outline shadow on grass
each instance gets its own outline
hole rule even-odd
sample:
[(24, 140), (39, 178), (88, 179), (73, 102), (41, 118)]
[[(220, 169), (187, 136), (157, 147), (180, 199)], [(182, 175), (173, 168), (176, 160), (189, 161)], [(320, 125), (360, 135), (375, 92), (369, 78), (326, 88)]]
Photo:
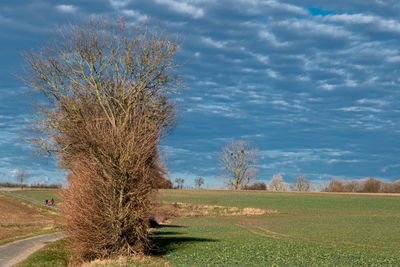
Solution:
[[(153, 233), (150, 237), (153, 247), (150, 252), (150, 255), (157, 256), (162, 256), (171, 253), (171, 252), (184, 246), (191, 243), (204, 242), (219, 242), (215, 239), (202, 238), (190, 237), (182, 237), (176, 235), (182, 235), (183, 233), (176, 231), (158, 231)], [(165, 225), (158, 228), (166, 228), (170, 227), (175, 228), (179, 228), (183, 226), (169, 225)]]
[(157, 238), (161, 236), (168, 235), (179, 235), (183, 234), (179, 232), (165, 231), (158, 231), (153, 233), (152, 232), (152, 236), (155, 238)]

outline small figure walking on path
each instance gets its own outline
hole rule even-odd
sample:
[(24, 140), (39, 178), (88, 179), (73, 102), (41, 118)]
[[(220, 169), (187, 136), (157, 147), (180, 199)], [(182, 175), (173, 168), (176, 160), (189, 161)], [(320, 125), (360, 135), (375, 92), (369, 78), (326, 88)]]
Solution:
[(51, 205), (54, 205), (54, 198), (52, 198), (51, 201)]
[(46, 206), (47, 204), (48, 206), (48, 202), (49, 203), (47, 199), (45, 201)]

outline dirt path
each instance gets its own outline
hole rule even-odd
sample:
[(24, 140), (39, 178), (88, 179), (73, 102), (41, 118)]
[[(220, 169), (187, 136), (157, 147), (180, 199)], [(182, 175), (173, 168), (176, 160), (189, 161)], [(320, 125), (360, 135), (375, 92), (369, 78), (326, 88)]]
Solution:
[[(57, 233), (53, 233), (36, 236), (29, 238), (17, 241), (0, 246), (0, 267), (12, 266), (22, 261), (27, 258), (27, 257), (47, 244), (62, 238), (66, 236), (62, 231)], [(60, 207), (50, 205), (46, 205), (45, 203), (26, 197), (18, 195), (8, 191), (1, 190), (0, 192), (41, 205), (57, 209)]]
[(22, 261), (27, 258), (27, 257), (47, 244), (62, 238), (66, 235), (62, 232), (57, 232), (59, 233), (54, 233), (37, 236), (22, 240), (17, 241), (0, 246), (0, 267), (5, 267), (12, 266)]
[[(57, 209), (59, 209), (59, 207), (55, 205), (47, 205), (43, 202), (30, 198), (16, 194), (10, 191), (0, 190), (0, 192), (4, 193), (5, 194), (9, 195), (22, 199), (35, 203), (40, 205)], [(0, 266), (1, 267), (1, 264)]]

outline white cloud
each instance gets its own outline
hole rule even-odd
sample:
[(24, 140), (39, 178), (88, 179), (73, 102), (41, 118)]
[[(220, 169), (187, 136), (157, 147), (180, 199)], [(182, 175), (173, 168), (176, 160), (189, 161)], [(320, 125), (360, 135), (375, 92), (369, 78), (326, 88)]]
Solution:
[(398, 21), (391, 19), (385, 19), (381, 17), (372, 15), (358, 14), (336, 14), (334, 15), (328, 15), (323, 18), (324, 21), (337, 22), (342, 22), (348, 24), (369, 24), (373, 25), (377, 29), (382, 31), (395, 32), (400, 33), (400, 24)]
[(276, 79), (279, 78), (279, 74), (277, 72), (270, 69), (267, 69), (266, 72), (268, 75), (269, 76), (272, 78)]
[(308, 12), (304, 9), (300, 7), (293, 5), (280, 2), (282, 1), (268, 0), (269, 1), (264, 2), (271, 7), (272, 7), (283, 10), (288, 12), (304, 15), (308, 14), (306, 13)]
[(389, 56), (386, 60), (391, 63), (400, 63), (400, 56)]
[(357, 103), (360, 104), (369, 104), (381, 106), (384, 106), (389, 104), (389, 102), (384, 100), (376, 99), (369, 99), (364, 98), (357, 100)]
[(277, 40), (274, 34), (266, 30), (260, 30), (258, 34), (260, 38), (266, 40), (272, 45), (276, 47), (288, 46), (286, 45), (290, 44), (286, 41), (287, 42), (281, 42)]
[(174, 155), (179, 154), (186, 154), (191, 153), (191, 151), (187, 149), (180, 148), (174, 147), (167, 145), (161, 145), (161, 147), (162, 151), (167, 153), (170, 154)]
[(399, 168), (400, 166), (400, 164), (395, 164), (391, 165), (385, 166), (381, 168), (381, 172), (385, 172), (383, 173), (388, 172), (386, 171), (392, 168)]
[(349, 107), (339, 108), (335, 110), (350, 112), (380, 112), (383, 110), (371, 107), (357, 106), (350, 106), (352, 107)]
[(202, 101), (203, 99), (203, 97), (190, 97), (188, 98), (194, 101)]
[(118, 9), (127, 5), (130, 1), (131, 0), (109, 0), (110, 5), (114, 8)]
[(362, 162), (362, 160), (354, 159), (331, 159), (327, 161), (329, 164), (336, 163), (357, 163)]
[(285, 11), (283, 12), (301, 15), (306, 15), (308, 12), (304, 9), (295, 5), (290, 4), (282, 3), (282, 1), (268, 0), (267, 1), (263, 0), (242, 0), (240, 1), (244, 4), (242, 7), (244, 12), (255, 14), (261, 14), (266, 12), (267, 11)]
[(225, 47), (227, 44), (227, 42), (221, 41), (216, 41), (214, 40), (209, 37), (202, 37), (201, 40), (206, 44), (220, 49)]
[(285, 27), (295, 32), (302, 33), (307, 35), (311, 34), (316, 35), (323, 35), (333, 37), (339, 37), (352, 38), (352, 33), (344, 29), (343, 27), (334, 25), (325, 24), (314, 21), (307, 20), (301, 19), (290, 19), (282, 21), (276, 23), (276, 25)]
[(324, 90), (329, 91), (331, 91), (335, 89), (336, 87), (337, 86), (328, 83), (324, 83), (322, 82), (320, 87)]
[(62, 12), (69, 13), (74, 13), (79, 9), (75, 6), (71, 5), (58, 5), (57, 4), (56, 9)]
[(155, 0), (155, 2), (159, 4), (163, 4), (168, 6), (173, 10), (178, 13), (185, 14), (189, 15), (194, 18), (202, 18), (204, 15), (204, 10), (195, 6), (191, 5), (184, 1), (168, 0)]
[(145, 15), (143, 15), (139, 12), (138, 11), (129, 9), (130, 10), (122, 10), (121, 13), (126, 16), (129, 17), (135, 18), (138, 21), (144, 21), (148, 20), (148, 17)]

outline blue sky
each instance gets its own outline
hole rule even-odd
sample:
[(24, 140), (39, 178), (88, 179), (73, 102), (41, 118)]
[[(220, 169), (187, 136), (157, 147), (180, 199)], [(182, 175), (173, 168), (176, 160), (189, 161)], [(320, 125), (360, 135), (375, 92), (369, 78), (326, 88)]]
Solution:
[(114, 17), (123, 16), (130, 22), (146, 22), (150, 25), (168, 25), (169, 33), (180, 38), (182, 46), (178, 59), (187, 63), (182, 67), (187, 89), (176, 97), (181, 109), (176, 129), (162, 141), (161, 147), (171, 180), (183, 176), (187, 185), (193, 185), (193, 179), (201, 175), (210, 187), (217, 187), (223, 183), (216, 178), (219, 172), (217, 157), (222, 146), (233, 140), (248, 140), (258, 147), (260, 155), (258, 180), (267, 182), (273, 174), (281, 174), (286, 182), (291, 182), (296, 175), (304, 175), (314, 182), (319, 183), (334, 177), (349, 179), (373, 176), (388, 181), (400, 179), (400, 127), (399, 123), (400, 107), (400, 5), (399, 1), (363, 0), (344, 1), (256, 0), (229, 1), (199, 0), (188, 1), (174, 0), (134, 0), (71, 1), (39, 0), (31, 1), (15, 0), (0, 2), (0, 181), (13, 181), (16, 170), (26, 168), (30, 177), (29, 182), (63, 182), (64, 176), (51, 158), (32, 157), (33, 148), (22, 140), (31, 133), (26, 127), (32, 109), (30, 99), (25, 96), (30, 91), (11, 74), (21, 72), (21, 51), (43, 46), (52, 39), (49, 33), (58, 25), (87, 22), (90, 17)]

